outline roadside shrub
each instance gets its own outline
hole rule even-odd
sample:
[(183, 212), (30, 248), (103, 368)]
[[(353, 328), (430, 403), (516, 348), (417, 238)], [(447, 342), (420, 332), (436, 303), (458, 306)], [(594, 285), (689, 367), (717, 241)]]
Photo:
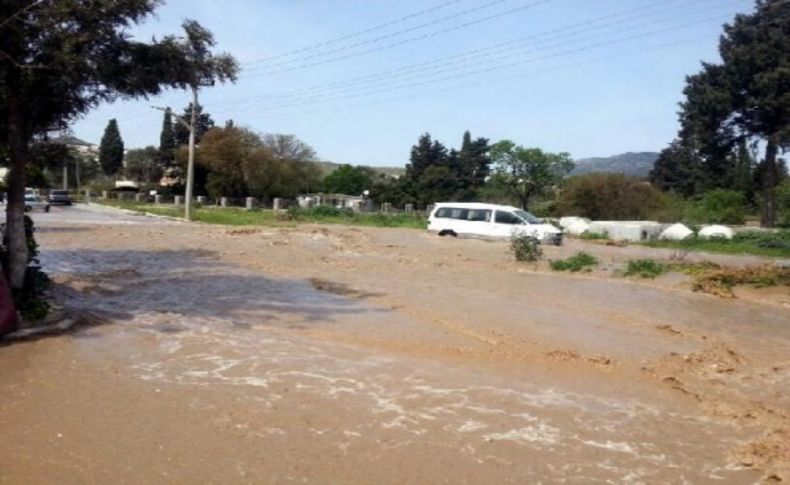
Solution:
[(751, 285), (758, 288), (781, 285), (790, 286), (790, 269), (773, 266), (759, 266), (736, 269), (722, 269), (702, 274), (696, 277), (691, 285), (693, 290), (707, 293), (727, 298), (734, 298), (733, 287), (740, 285)]
[(621, 174), (593, 173), (570, 178), (560, 193), (557, 205), (560, 214), (572, 214), (596, 220), (624, 220), (645, 219), (664, 207), (666, 203), (665, 198), (662, 193), (647, 182), (639, 178), (626, 176)]
[(686, 212), (685, 217), (687, 221), (698, 223), (735, 224), (743, 224), (746, 216), (749, 210), (749, 206), (746, 197), (743, 192), (724, 189), (715, 189), (706, 193), (697, 201), (691, 204)]
[(654, 278), (664, 273), (667, 269), (666, 265), (658, 261), (651, 259), (638, 259), (636, 260), (630, 260), (627, 265), (624, 275), (627, 276), (633, 276), (643, 278)]
[(539, 260), (542, 258), (543, 254), (538, 240), (533, 237), (524, 235), (514, 235), (510, 241), (510, 248), (513, 253), (516, 260), (519, 261), (534, 262)]
[(568, 271), (573, 272), (586, 271), (590, 271), (594, 266), (598, 264), (598, 260), (590, 254), (583, 251), (581, 251), (568, 258), (563, 260), (555, 260), (550, 262), (551, 269), (555, 271)]
[(781, 227), (790, 227), (790, 180), (786, 180), (778, 186), (776, 191), (777, 205), (777, 224)]

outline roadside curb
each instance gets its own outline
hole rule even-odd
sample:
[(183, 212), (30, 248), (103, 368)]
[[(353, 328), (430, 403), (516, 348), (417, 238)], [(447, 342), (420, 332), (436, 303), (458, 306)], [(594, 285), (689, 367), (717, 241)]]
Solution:
[(144, 211), (139, 211), (109, 206), (98, 203), (87, 203), (86, 205), (96, 208), (100, 208), (109, 212), (119, 212), (131, 215), (150, 217), (156, 219), (167, 220), (177, 222), (196, 222), (194, 221), (189, 221), (183, 218), (180, 218), (156, 214)]

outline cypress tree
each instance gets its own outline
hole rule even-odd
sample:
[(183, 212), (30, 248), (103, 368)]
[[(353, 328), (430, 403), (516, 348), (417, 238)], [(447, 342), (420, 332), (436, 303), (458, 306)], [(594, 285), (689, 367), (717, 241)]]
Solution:
[(119, 172), (123, 166), (124, 152), (124, 145), (121, 137), (116, 119), (111, 119), (108, 124), (102, 137), (99, 149), (99, 161), (105, 175), (112, 176)]
[(159, 162), (162, 167), (169, 167), (173, 165), (175, 154), (176, 143), (171, 109), (167, 108), (164, 113), (162, 128), (160, 135), (159, 156)]

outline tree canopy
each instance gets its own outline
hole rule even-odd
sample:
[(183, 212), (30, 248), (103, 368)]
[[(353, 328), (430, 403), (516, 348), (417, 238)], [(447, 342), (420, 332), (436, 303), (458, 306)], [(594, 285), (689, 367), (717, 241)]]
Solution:
[(214, 41), (210, 33), (194, 21), (183, 22), (185, 37), (167, 36), (145, 42), (135, 40), (129, 33), (129, 28), (147, 18), (161, 2), (157, 0), (71, 0), (35, 2), (32, 7), (30, 0), (4, 0), (0, 5), (0, 18), (6, 19), (0, 39), (0, 81), (4, 87), (0, 102), (1, 111), (0, 140), (7, 146), (10, 165), (7, 215), (8, 261), (4, 268), (13, 289), (20, 289), (24, 282), (27, 260), (23, 214), (24, 204), (25, 168), (29, 161), (28, 148), (33, 137), (54, 129), (64, 129), (69, 122), (102, 102), (158, 94), (166, 87), (185, 88), (210, 80), (234, 80), (239, 67), (230, 55), (207, 56), (194, 53), (207, 53)]
[(574, 165), (568, 153), (549, 153), (537, 148), (528, 148), (517, 145), (509, 140), (502, 140), (491, 147), (491, 155), (495, 168), (495, 175), (507, 189), (511, 195), (519, 201), (523, 209), (527, 210), (531, 199), (557, 186), (568, 173), (573, 169)]
[(364, 167), (357, 167), (350, 165), (342, 165), (325, 177), (323, 183), (323, 191), (329, 193), (356, 195), (362, 195), (363, 191), (371, 189), (375, 176), (371, 169)]

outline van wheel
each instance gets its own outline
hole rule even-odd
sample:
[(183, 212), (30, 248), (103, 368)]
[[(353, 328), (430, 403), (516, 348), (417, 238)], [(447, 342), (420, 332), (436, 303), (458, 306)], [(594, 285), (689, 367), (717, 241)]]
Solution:
[(30, 206), (25, 206), (24, 211), (25, 212), (30, 212), (32, 211), (32, 207)]
[(443, 237), (448, 236), (457, 237), (457, 235), (454, 231), (450, 230), (443, 230), (439, 232), (438, 235)]

